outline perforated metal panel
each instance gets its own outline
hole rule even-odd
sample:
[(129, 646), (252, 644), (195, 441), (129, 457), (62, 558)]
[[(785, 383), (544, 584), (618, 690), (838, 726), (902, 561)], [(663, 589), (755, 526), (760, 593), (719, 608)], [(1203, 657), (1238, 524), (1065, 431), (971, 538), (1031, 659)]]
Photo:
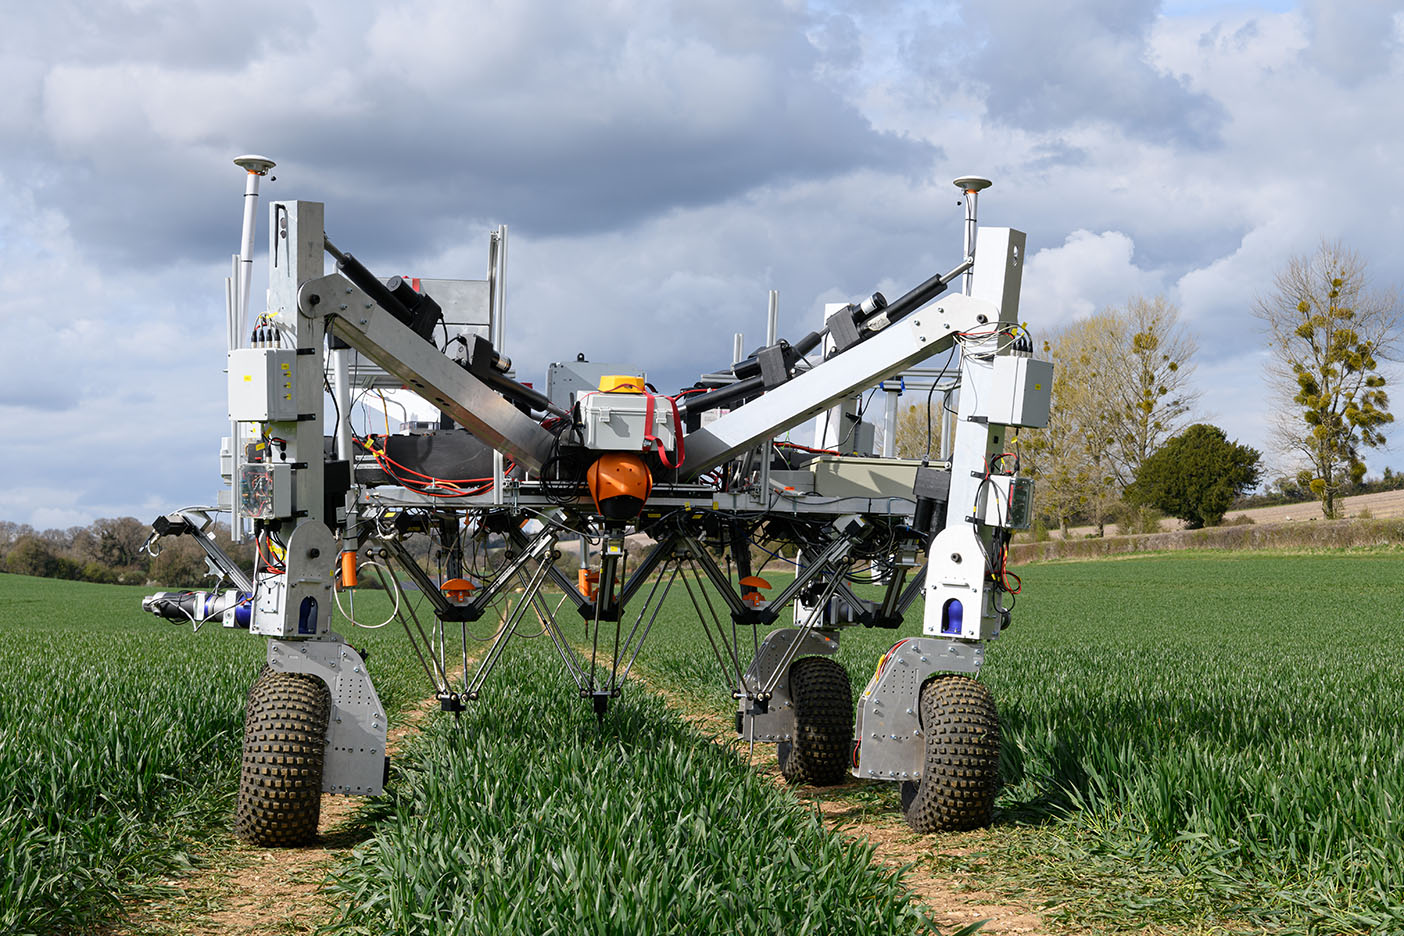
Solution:
[(268, 662), (273, 669), (316, 675), (329, 685), (332, 701), (323, 771), (322, 792), (356, 795), (374, 795), (382, 793), (385, 769), (387, 727), (384, 711), (361, 656), (353, 648), (337, 639), (327, 641), (269, 641)]
[[(749, 699), (739, 699), (738, 710), (741, 715), (739, 738), (761, 742), (778, 742), (792, 740), (795, 727), (794, 714), (787, 669), (781, 676), (774, 689), (765, 713), (752, 714), (748, 711)], [(771, 632), (763, 641), (746, 674), (746, 684), (753, 687), (766, 685), (801, 632), (798, 628), (782, 628)], [(812, 655), (831, 655), (838, 651), (838, 634), (813, 631), (804, 638), (804, 643), (795, 654), (795, 658)]]
[(857, 777), (892, 781), (919, 780), (925, 757), (925, 738), (919, 721), (919, 701), (921, 686), (935, 673), (977, 673), (983, 662), (983, 645), (974, 643), (919, 637), (908, 639), (897, 648), (889, 662), (864, 691), (857, 706), (856, 738), (859, 742), (859, 762), (852, 772)]

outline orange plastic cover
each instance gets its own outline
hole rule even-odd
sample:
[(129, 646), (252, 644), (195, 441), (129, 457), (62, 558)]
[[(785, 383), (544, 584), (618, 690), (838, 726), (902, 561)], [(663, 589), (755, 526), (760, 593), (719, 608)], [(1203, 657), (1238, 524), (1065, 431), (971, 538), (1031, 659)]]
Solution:
[(470, 582), (461, 578), (453, 578), (442, 582), (441, 591), (450, 601), (457, 603), (466, 602), (476, 587)]
[(341, 555), (340, 579), (342, 588), (353, 588), (357, 586), (357, 553), (353, 551), (344, 551)]
[(639, 454), (617, 452), (602, 454), (587, 471), (587, 484), (597, 508), (603, 512), (603, 502), (621, 496), (634, 499), (638, 502), (632, 505), (634, 515), (651, 494), (652, 482), (650, 471)]

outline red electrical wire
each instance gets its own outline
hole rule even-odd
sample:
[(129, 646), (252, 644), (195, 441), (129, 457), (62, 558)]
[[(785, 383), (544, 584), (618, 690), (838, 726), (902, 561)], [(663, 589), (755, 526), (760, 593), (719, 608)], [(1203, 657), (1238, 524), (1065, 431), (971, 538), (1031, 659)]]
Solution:
[[(375, 459), (385, 473), (396, 482), (418, 493), (434, 497), (453, 498), (479, 495), (491, 490), (493, 485), (493, 478), (443, 479), (428, 475), (409, 468), (389, 457), (384, 447), (378, 450), (373, 443), (374, 437), (357, 440)], [(515, 466), (511, 459), (507, 459), (503, 471), (511, 471)], [(430, 487), (451, 487), (453, 491), (434, 491)], [(476, 486), (467, 490), (457, 489), (462, 483)], [(402, 477), (395, 469), (405, 473), (416, 477)]]
[(275, 566), (269, 558), (265, 557), (262, 545), (263, 536), (257, 536), (255, 539), (256, 550), (259, 558), (264, 562), (265, 571), (276, 574), (281, 574), (285, 572), (285, 568)]
[(837, 450), (815, 448), (791, 442), (783, 441), (774, 443), (777, 446), (797, 449), (803, 451), (816, 454), (823, 454), (842, 455), (843, 453)]

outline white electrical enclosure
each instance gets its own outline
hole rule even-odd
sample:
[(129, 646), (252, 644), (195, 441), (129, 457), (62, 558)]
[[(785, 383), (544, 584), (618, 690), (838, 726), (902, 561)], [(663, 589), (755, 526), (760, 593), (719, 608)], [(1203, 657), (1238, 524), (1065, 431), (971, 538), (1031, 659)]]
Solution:
[[(645, 436), (650, 434), (659, 440), (663, 448), (672, 453), (676, 447), (672, 403), (665, 397), (650, 397), (644, 394), (612, 392), (596, 392), (583, 396), (580, 401), (585, 447), (602, 451), (641, 451), (645, 449)], [(652, 427), (646, 426), (649, 405), (653, 410)]]
[(296, 351), (292, 349), (245, 349), (230, 350), (228, 357), (228, 390), (229, 416), (231, 420), (255, 422), (276, 421), (297, 421), (298, 415), (295, 375)]
[(1016, 356), (1003, 356), (994, 358), (994, 377), (987, 415), (991, 423), (1028, 428), (1042, 428), (1048, 426), (1053, 369), (1051, 362)]

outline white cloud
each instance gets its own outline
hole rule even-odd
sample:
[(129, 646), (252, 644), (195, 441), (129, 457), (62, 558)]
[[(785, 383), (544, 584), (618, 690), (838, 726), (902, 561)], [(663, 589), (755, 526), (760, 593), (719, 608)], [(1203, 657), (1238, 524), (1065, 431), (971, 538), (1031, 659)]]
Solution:
[(1103, 307), (1123, 304), (1132, 296), (1153, 296), (1163, 291), (1163, 279), (1158, 273), (1141, 269), (1134, 261), (1134, 243), (1130, 237), (1117, 230), (1097, 234), (1079, 229), (1071, 233), (1061, 246), (1038, 250), (1031, 255), (1025, 269), (1020, 307), (1022, 317), (1044, 330), (1086, 317)]
[[(762, 333), (767, 289), (780, 289), (783, 335), (812, 329), (824, 301), (882, 290), (891, 297), (957, 261), (961, 217), (950, 178), (972, 171), (996, 180), (981, 202), (982, 223), (1014, 225), (1030, 235), (1022, 316), (1044, 330), (1136, 294), (1167, 293), (1199, 336), (1198, 386), (1229, 434), (1265, 450), (1268, 407), (1251, 304), (1286, 258), (1337, 236), (1362, 252), (1380, 283), (1404, 283), (1404, 260), (1391, 247), (1403, 225), (1404, 22), (1397, 3), (1175, 3), (973, 4), (828, 0), (710, 4), (498, 2), (469, 5), (423, 0), (390, 5), (254, 0), (241, 5), (161, 0), (95, 5), (59, 0), (10, 15), (0, 42), (0, 375), (0, 424), (14, 444), (0, 470), (0, 519), (59, 523), (210, 500), (223, 421), (221, 278), (237, 241), (240, 177), (228, 161), (239, 152), (264, 151), (280, 162), (269, 197), (323, 200), (336, 241), (381, 269), (447, 276), (481, 276), (487, 227), (512, 225), (509, 350), (524, 378), (539, 380), (546, 362), (577, 353), (643, 364), (666, 387), (728, 361), (735, 330), (753, 347)], [(1381, 468), (1404, 452), (1400, 440), (1370, 461)]]

